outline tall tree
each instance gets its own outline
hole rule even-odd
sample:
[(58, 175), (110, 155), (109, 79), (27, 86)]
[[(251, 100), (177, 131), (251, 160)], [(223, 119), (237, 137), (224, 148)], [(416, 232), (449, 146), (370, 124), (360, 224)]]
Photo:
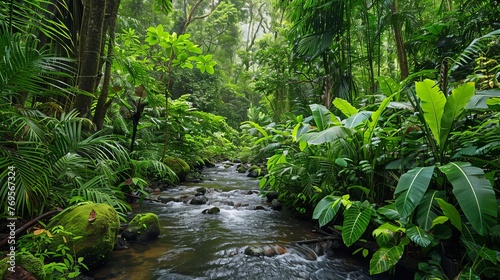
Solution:
[(84, 15), (82, 23), (82, 29), (80, 38), (78, 61), (78, 80), (77, 85), (78, 89), (82, 91), (82, 94), (77, 95), (75, 102), (75, 107), (79, 112), (82, 117), (89, 118), (91, 113), (90, 110), (95, 94), (96, 89), (101, 77), (101, 72), (99, 67), (101, 64), (101, 58), (103, 46), (103, 37), (105, 17), (105, 13), (107, 6), (111, 1), (101, 0), (84, 0)]

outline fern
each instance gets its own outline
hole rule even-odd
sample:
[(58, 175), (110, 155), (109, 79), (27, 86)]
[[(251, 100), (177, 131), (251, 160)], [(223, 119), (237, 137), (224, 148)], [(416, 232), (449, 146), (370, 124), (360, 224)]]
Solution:
[(459, 67), (463, 66), (472, 60), (475, 55), (486, 50), (489, 47), (487, 43), (497, 38), (500, 34), (500, 29), (497, 29), (483, 36), (474, 39), (462, 52), (458, 57), (454, 65), (451, 69), (451, 72), (455, 70)]

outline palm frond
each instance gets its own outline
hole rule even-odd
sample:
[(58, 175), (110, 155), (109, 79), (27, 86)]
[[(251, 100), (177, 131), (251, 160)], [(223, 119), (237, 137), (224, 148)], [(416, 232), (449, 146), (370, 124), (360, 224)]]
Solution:
[(56, 57), (52, 55), (47, 47), (39, 48), (37, 39), (31, 36), (25, 37), (18, 33), (12, 34), (3, 26), (0, 30), (0, 71), (0, 95), (13, 96), (17, 94), (21, 91), (39, 95), (58, 94), (72, 94), (66, 88), (69, 86), (63, 82), (61, 78), (70, 78), (72, 70), (69, 64), (71, 60), (66, 58)]
[(497, 29), (483, 36), (474, 39), (462, 52), (455, 61), (456, 61), (451, 70), (452, 71), (456, 70), (458, 67), (463, 66), (473, 60), (474, 56), (481, 52), (486, 51), (486, 49), (490, 47), (487, 43), (499, 38), (497, 37), (500, 36), (500, 29)]
[[(34, 216), (42, 211), (49, 192), (49, 185), (51, 168), (46, 161), (47, 148), (40, 144), (35, 142), (17, 142), (17, 150), (8, 150), (0, 147), (1, 156), (0, 159), (0, 197), (3, 201), (7, 201), (8, 187), (8, 177), (15, 177), (16, 195), (16, 208), (19, 215), (26, 216)], [(15, 172), (8, 176), (9, 167), (14, 168)]]

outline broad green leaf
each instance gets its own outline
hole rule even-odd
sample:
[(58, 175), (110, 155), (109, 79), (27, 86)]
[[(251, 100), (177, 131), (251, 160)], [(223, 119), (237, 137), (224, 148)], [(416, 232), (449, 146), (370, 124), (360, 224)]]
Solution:
[(475, 95), (472, 96), (469, 102), (465, 107), (465, 109), (488, 109), (488, 106), (487, 101), (491, 98), (500, 97), (500, 90), (498, 89), (491, 89), (487, 90), (477, 91)]
[(371, 275), (375, 274), (379, 274), (384, 272), (395, 266), (402, 256), (404, 251), (404, 246), (400, 244), (401, 245), (394, 246), (389, 248), (385, 247), (381, 247), (375, 252), (370, 261), (370, 273)]
[(406, 234), (410, 239), (411, 240), (420, 246), (425, 248), (426, 247), (430, 245), (433, 240), (433, 236), (426, 231), (417, 226), (412, 226), (406, 230)]
[(310, 130), (310, 125), (307, 123), (298, 123), (294, 128), (292, 134), (293, 141), (297, 141), (301, 136)]
[(313, 118), (315, 122), (315, 124), (319, 131), (322, 131), (328, 127), (331, 122), (331, 114), (332, 114), (325, 106), (318, 104), (309, 104), (310, 108), (312, 112)]
[(390, 223), (384, 223), (372, 232), (372, 234), (375, 238), (377, 242), (377, 244), (381, 247), (388, 247), (391, 240), (394, 244), (396, 233), (401, 232), (405, 232), (405, 229), (394, 225)]
[(438, 145), (441, 146), (440, 136), (441, 128), (441, 121), (445, 106), (446, 102), (446, 98), (443, 92), (441, 92), (435, 82), (429, 79), (426, 79), (422, 82), (415, 82), (416, 89), (416, 93), (419, 98), (421, 102), (421, 106), (424, 116), (427, 125), (431, 131)]
[(481, 279), (479, 275), (477, 275), (475, 271), (471, 268), (473, 267), (466, 266), (468, 267), (463, 268), (459, 275), (454, 279), (461, 280), (479, 280)]
[(435, 210), (437, 207), (435, 200), (436, 197), (444, 197), (443, 192), (439, 192), (435, 190), (429, 190), (424, 196), (417, 208), (416, 213), (416, 219), (419, 226), (428, 231), (432, 228), (432, 222), (438, 215)]
[(333, 104), (336, 108), (340, 110), (345, 116), (349, 118), (350, 117), (358, 113), (358, 109), (357, 109), (353, 106), (347, 101), (341, 98), (338, 97), (334, 99)]
[(347, 162), (344, 158), (336, 158), (335, 160), (335, 164), (342, 167), (347, 167), (348, 163)]
[(459, 86), (453, 89), (451, 95), (447, 99), (441, 121), (440, 140), (440, 148), (443, 149), (445, 145), (452, 128), (455, 121), (462, 113), (465, 107), (468, 103), (474, 94), (475, 90), (475, 85), (472, 81)]
[(435, 228), (433, 227), (440, 224), (443, 224), (449, 220), (449, 218), (445, 216), (437, 216), (432, 222), (431, 228)]
[(451, 223), (460, 231), (462, 231), (462, 226), (461, 217), (459, 213), (455, 207), (443, 199), (439, 198), (435, 198), (443, 212), (444, 215), (449, 218)]
[(415, 209), (420, 202), (426, 192), (432, 177), (434, 169), (434, 166), (430, 166), (428, 167), (418, 167), (410, 170), (406, 173), (402, 175), (395, 190), (395, 194), (401, 193), (396, 199), (396, 208), (402, 217), (407, 217), (412, 214)]
[(489, 224), (496, 221), (497, 213), (497, 209), (495, 193), (489, 180), (485, 179), (483, 170), (477, 167), (471, 166), (471, 164), (466, 162), (452, 162), (440, 167), (440, 170), (445, 174), (447, 178), (453, 186), (453, 192), (464, 214), (476, 231), (482, 235), (486, 234)]
[(348, 246), (350, 246), (359, 239), (364, 232), (365, 232), (370, 220), (372, 209), (369, 207), (362, 207), (357, 204), (352, 204), (348, 209), (344, 211), (344, 220), (342, 230), (342, 236), (344, 243)]
[(396, 94), (393, 94), (383, 100), (376, 111), (371, 114), (371, 121), (367, 130), (366, 131), (365, 130), (363, 143), (366, 145), (370, 145), (373, 134), (376, 128), (377, 128), (378, 122), (383, 112), (387, 107), (390, 103), (390, 102), (395, 95)]
[(392, 220), (398, 220), (401, 218), (399, 213), (396, 209), (396, 208), (395, 204), (388, 204), (386, 205), (381, 207), (377, 209), (377, 212), (383, 215), (389, 219)]
[(367, 111), (363, 111), (352, 115), (352, 116), (345, 120), (345, 126), (349, 128), (354, 128), (365, 121), (366, 120), (370, 118), (373, 112)]
[(337, 213), (341, 205), (342, 197), (328, 195), (321, 200), (316, 206), (313, 213), (313, 219), (318, 219), (320, 226), (323, 226), (330, 222)]
[(346, 138), (350, 137), (354, 134), (353, 130), (345, 127), (339, 126), (334, 126), (319, 132), (312, 131), (302, 135), (299, 140), (304, 141), (311, 145), (320, 145), (324, 143), (329, 143), (342, 138)]
[(215, 72), (214, 67), (209, 65), (206, 65), (206, 69), (205, 69), (207, 73), (212, 74), (216, 73)]

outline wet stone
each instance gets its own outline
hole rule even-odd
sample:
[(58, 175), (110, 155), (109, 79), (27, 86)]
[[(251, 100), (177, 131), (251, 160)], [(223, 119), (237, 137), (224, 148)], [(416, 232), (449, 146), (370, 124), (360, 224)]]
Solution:
[(195, 196), (190, 202), (190, 204), (197, 205), (202, 205), (207, 203), (208, 201), (208, 199), (203, 195), (199, 196)]
[(211, 207), (213, 208), (206, 209), (201, 212), (204, 214), (216, 214), (220, 212), (220, 209), (217, 207)]

